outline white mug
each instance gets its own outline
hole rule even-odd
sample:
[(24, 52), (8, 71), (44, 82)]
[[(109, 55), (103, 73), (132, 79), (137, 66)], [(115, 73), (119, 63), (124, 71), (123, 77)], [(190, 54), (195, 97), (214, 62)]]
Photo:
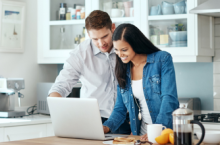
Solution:
[(134, 17), (134, 8), (132, 8), (134, 7), (130, 8), (130, 17)]
[(111, 9), (111, 17), (123, 17), (124, 15), (124, 10), (118, 9)]
[(163, 124), (150, 124), (146, 126), (148, 127), (147, 128), (148, 140), (153, 143), (157, 143), (156, 142), (155, 138), (161, 135), (161, 133), (164, 127), (165, 130), (167, 128), (164, 126), (161, 125)]

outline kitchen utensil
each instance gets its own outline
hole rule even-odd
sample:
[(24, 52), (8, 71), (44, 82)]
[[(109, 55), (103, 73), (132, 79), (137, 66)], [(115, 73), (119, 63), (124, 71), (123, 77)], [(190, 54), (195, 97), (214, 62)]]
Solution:
[(174, 7), (175, 14), (184, 14), (185, 12), (185, 6), (180, 5), (182, 6), (177, 5), (175, 6)]
[(173, 122), (174, 140), (174, 144), (177, 145), (193, 145), (194, 141), (194, 135), (193, 128), (193, 124), (195, 124), (199, 125), (202, 131), (202, 134), (200, 139), (197, 145), (201, 144), (204, 138), (205, 134), (205, 130), (203, 124), (198, 121), (193, 120), (193, 111), (189, 109), (182, 107), (178, 109), (176, 109), (172, 114), (173, 118)]
[(125, 12), (123, 11), (125, 10), (117, 9), (111, 9), (111, 17), (123, 17)]
[(187, 31), (176, 31), (174, 32), (169, 32), (170, 38), (171, 36), (172, 41), (187, 41)]
[(126, 17), (130, 17), (130, 8), (133, 7), (133, 1), (127, 1), (123, 3), (124, 5), (125, 15)]
[(161, 135), (162, 130), (167, 128), (161, 124), (148, 124), (147, 127), (148, 141), (153, 142), (151, 143), (156, 143), (156, 142), (155, 138)]
[(163, 15), (168, 15), (176, 13), (174, 11), (174, 7), (172, 6), (164, 6), (163, 5), (162, 10)]
[(161, 7), (161, 5), (160, 4), (156, 6), (152, 6), (150, 10), (150, 15), (161, 15), (161, 10), (162, 12)]
[[(219, 144), (220, 140), (220, 131), (206, 131), (205, 136), (203, 141), (204, 143), (213, 144)], [(202, 135), (202, 133), (200, 132), (196, 132), (197, 137), (200, 139)]]

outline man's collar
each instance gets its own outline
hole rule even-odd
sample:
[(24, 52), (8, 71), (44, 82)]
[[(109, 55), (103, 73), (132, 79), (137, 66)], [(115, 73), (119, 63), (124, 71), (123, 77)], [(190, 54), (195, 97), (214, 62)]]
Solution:
[[(91, 45), (93, 50), (93, 54), (96, 55), (100, 53), (102, 53), (99, 48), (96, 47), (92, 41), (91, 39)], [(113, 47), (110, 52), (110, 54), (115, 53), (115, 51), (114, 47)]]

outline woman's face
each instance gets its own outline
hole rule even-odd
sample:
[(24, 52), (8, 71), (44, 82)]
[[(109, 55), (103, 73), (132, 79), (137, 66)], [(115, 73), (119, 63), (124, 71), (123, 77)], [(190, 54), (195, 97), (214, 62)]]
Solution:
[(113, 41), (113, 44), (115, 49), (115, 53), (119, 56), (123, 63), (127, 63), (131, 61), (134, 57), (136, 53), (134, 52), (132, 46), (131, 48), (130, 44), (123, 40), (119, 40), (117, 41)]

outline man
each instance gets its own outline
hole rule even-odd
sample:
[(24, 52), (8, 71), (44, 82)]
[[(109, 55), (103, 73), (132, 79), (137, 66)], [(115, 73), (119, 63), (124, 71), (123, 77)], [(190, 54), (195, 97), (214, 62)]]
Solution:
[[(91, 12), (89, 16), (85, 20), (87, 32), (90, 38), (82, 43), (70, 53), (70, 57), (66, 61), (63, 68), (60, 73), (50, 91), (49, 90), (50, 97), (64, 97), (68, 96), (72, 89), (75, 84), (80, 80), (82, 84), (81, 93), (81, 97), (86, 98), (95, 98), (98, 100), (102, 122), (103, 123), (109, 118), (111, 114), (114, 107), (117, 95), (117, 82), (114, 71), (116, 59), (116, 55), (113, 48), (112, 37), (115, 27), (107, 13), (99, 10), (94, 10), (96, 11)], [(121, 125), (117, 131), (111, 133), (129, 134), (131, 133), (130, 126), (127, 119), (125, 122)]]

